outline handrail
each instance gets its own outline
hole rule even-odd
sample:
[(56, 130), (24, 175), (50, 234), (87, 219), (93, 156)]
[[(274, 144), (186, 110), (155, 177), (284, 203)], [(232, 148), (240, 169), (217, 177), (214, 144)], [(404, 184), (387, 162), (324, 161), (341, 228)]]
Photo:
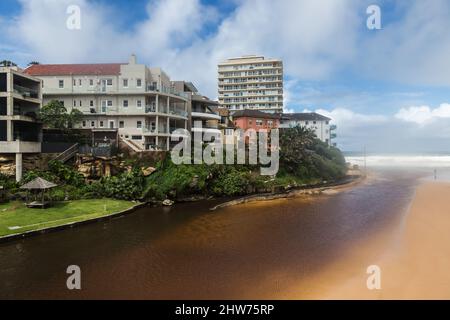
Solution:
[(79, 145), (80, 144), (76, 143), (69, 148), (64, 151), (54, 158), (54, 160), (59, 160), (57, 161), (65, 162), (71, 158), (78, 152)]

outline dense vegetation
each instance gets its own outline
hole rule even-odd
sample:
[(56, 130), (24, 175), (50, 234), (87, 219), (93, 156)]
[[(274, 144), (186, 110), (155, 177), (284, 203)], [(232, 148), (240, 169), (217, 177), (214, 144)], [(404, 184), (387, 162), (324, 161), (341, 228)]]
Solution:
[[(51, 196), (56, 200), (65, 200), (99, 198), (106, 197), (127, 200), (150, 200), (177, 199), (195, 196), (233, 196), (259, 192), (267, 192), (286, 189), (302, 185), (337, 180), (345, 176), (346, 166), (344, 157), (337, 148), (331, 147), (317, 139), (311, 131), (298, 127), (283, 130), (280, 135), (280, 169), (275, 177), (260, 175), (260, 168), (256, 165), (175, 165), (169, 157), (157, 164), (156, 171), (148, 177), (144, 177), (141, 170), (142, 164), (138, 161), (128, 160), (131, 170), (112, 177), (104, 177), (99, 180), (89, 183), (76, 170), (57, 161), (50, 161), (48, 171), (28, 171), (23, 178), (25, 183), (39, 176), (58, 184), (57, 188), (52, 189)], [(0, 176), (0, 185), (4, 185), (12, 193), (20, 192), (19, 186), (10, 179)]]
[(39, 118), (42, 122), (46, 128), (55, 129), (65, 129), (72, 128), (81, 121), (83, 114), (79, 109), (73, 108), (69, 113), (66, 108), (60, 101), (52, 100), (46, 105), (41, 108), (39, 114)]
[(175, 198), (193, 195), (228, 196), (240, 195), (257, 192), (268, 192), (280, 189), (321, 182), (337, 180), (345, 176), (346, 170), (345, 159), (339, 149), (330, 146), (316, 138), (313, 132), (299, 127), (282, 130), (280, 137), (280, 169), (276, 177), (261, 176), (259, 166), (241, 165), (175, 165), (168, 159), (159, 164), (157, 172), (147, 178), (144, 193), (144, 198), (152, 198), (161, 199), (166, 197)]

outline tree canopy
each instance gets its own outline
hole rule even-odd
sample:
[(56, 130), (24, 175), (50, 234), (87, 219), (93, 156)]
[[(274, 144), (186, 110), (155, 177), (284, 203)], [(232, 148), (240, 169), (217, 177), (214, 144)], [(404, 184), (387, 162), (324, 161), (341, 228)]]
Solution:
[(52, 100), (40, 110), (39, 117), (40, 119), (47, 128), (54, 129), (63, 129), (72, 128), (81, 121), (83, 113), (77, 109), (72, 109), (69, 114), (65, 107), (60, 101)]

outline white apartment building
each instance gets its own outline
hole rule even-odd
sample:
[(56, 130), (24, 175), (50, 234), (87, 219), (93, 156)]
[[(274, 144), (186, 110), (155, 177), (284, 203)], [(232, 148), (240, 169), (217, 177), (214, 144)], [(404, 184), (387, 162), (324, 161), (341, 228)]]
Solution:
[(23, 154), (41, 153), (42, 130), (42, 126), (37, 120), (37, 115), (41, 106), (42, 99), (41, 90), (41, 84), (40, 80), (23, 73), (18, 67), (0, 67), (0, 154), (15, 157), (16, 180), (21, 182), (22, 176), (22, 172)]
[(291, 128), (299, 126), (312, 130), (319, 139), (329, 145), (335, 145), (332, 143), (332, 139), (336, 138), (336, 134), (333, 131), (337, 129), (336, 125), (331, 125), (330, 123), (331, 119), (317, 113), (311, 112), (313, 113), (297, 113), (283, 114), (281, 118), (281, 123), (279, 127), (280, 129), (287, 128)]
[(266, 58), (262, 56), (242, 56), (244, 57), (232, 58), (218, 64), (218, 83), (219, 103), (231, 111), (250, 109), (273, 113), (282, 113), (283, 109), (283, 64), (281, 60), (277, 59)]
[(118, 131), (119, 138), (140, 151), (149, 150), (169, 150), (171, 145), (170, 138), (170, 133), (179, 128), (188, 129), (188, 115), (190, 103), (188, 95), (173, 89), (168, 75), (159, 68), (150, 68), (143, 64), (137, 64), (136, 55), (132, 55), (128, 63), (89, 64), (35, 65), (26, 68), (27, 73), (43, 80), (43, 105), (52, 100), (57, 100), (62, 102), (69, 112), (75, 107), (85, 114), (79, 127), (96, 131)]

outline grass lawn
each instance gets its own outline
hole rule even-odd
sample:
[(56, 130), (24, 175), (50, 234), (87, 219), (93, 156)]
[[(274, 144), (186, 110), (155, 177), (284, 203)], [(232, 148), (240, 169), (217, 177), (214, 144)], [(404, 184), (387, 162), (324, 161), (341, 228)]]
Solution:
[(17, 201), (11, 202), (4, 204), (0, 204), (0, 237), (13, 234), (22, 233), (26, 231), (43, 229), (73, 222), (81, 221), (99, 217), (122, 211), (132, 207), (137, 204), (130, 201), (108, 199), (94, 199), (92, 200), (81, 200), (60, 202), (54, 203), (52, 207), (45, 209), (35, 209), (27, 208), (23, 202)]

